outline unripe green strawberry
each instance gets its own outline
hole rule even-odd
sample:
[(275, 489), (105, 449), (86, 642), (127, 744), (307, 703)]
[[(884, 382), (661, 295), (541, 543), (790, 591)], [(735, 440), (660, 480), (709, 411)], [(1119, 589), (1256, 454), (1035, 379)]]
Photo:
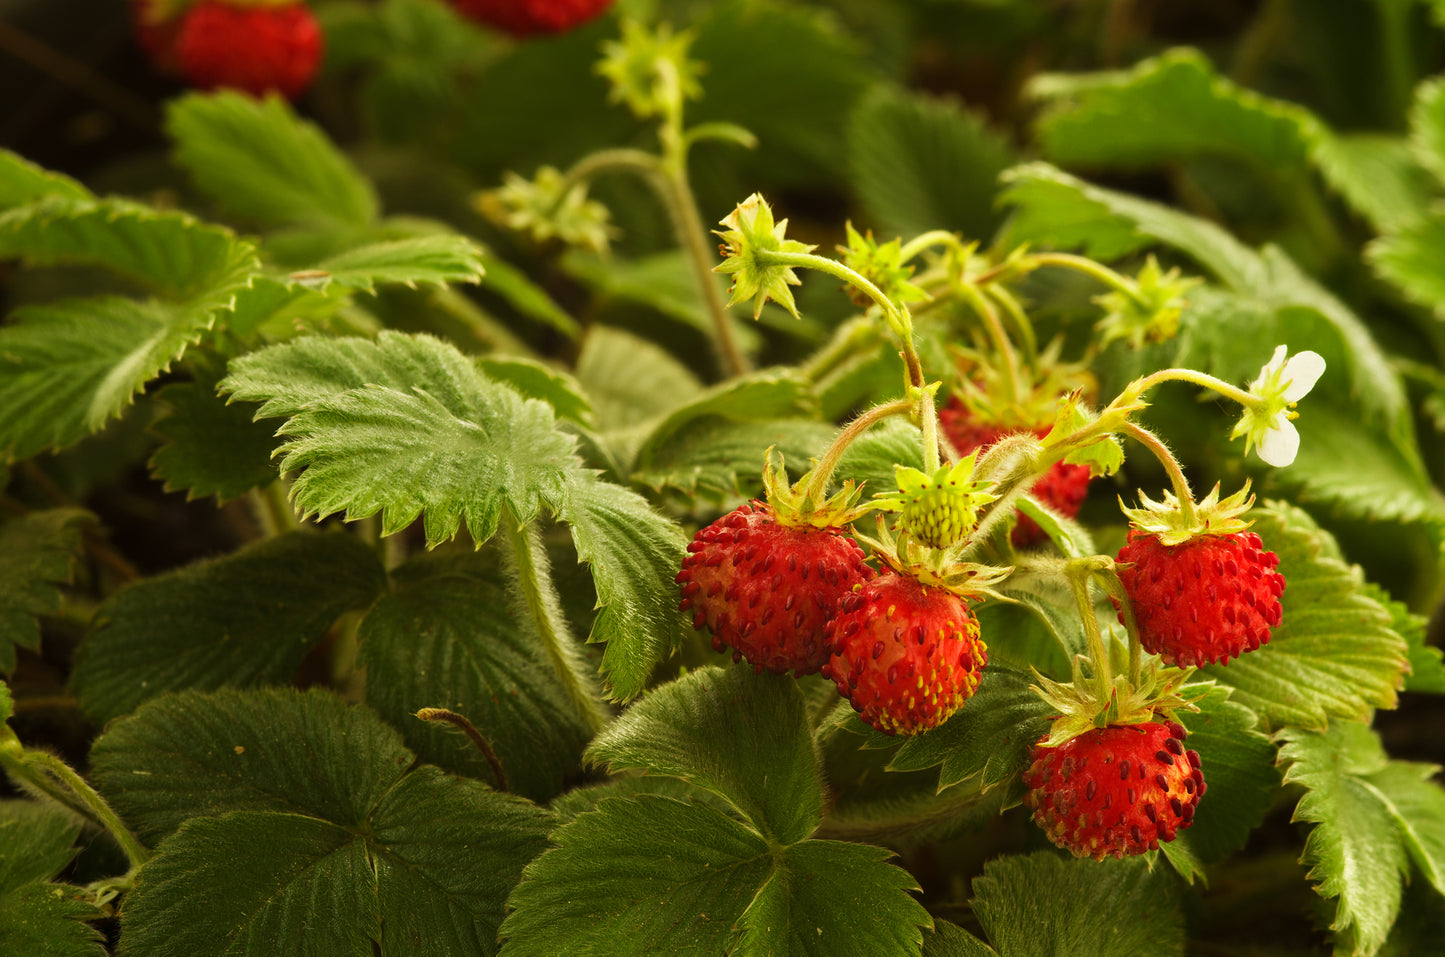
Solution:
[(856, 588), (840, 604), (838, 614), (827, 625), (833, 653), (822, 671), (870, 725), (887, 734), (914, 735), (938, 726), (948, 719), (977, 688), (987, 661), (987, 647), (980, 637), (979, 624), (962, 598), (947, 589), (923, 584), (911, 576), (890, 569)]
[(805, 675), (817, 672), (830, 653), (824, 627), (853, 586), (872, 577), (874, 571), (865, 563), (863, 551), (840, 528), (780, 524), (769, 505), (755, 501), (739, 508), (697, 532), (676, 580), (681, 587), (681, 608), (694, 611), (694, 628), (711, 630), (714, 650), (732, 649), (734, 660), (745, 658), (758, 670)]
[(1151, 722), (1090, 729), (1056, 747), (1046, 747), (1047, 735), (1036, 744), (1023, 782), (1029, 789), (1023, 803), (1034, 810), (1034, 818), (1053, 843), (1081, 857), (1098, 859), (1138, 855), (1174, 839), (1179, 829), (1190, 827), (1199, 800), (1207, 791), (1197, 752), (1184, 749), (1185, 729), (1175, 722)]
[(953, 465), (942, 465), (931, 475), (909, 467), (895, 466), (898, 492), (877, 494), (875, 506), (901, 512), (902, 524), (914, 540), (934, 549), (946, 549), (962, 543), (976, 526), (978, 509), (997, 497), (987, 490), (989, 483), (972, 480), (975, 456), (969, 455)]
[(1263, 550), (1261, 538), (1253, 532), (1202, 535), (1175, 545), (1164, 545), (1156, 535), (1131, 528), (1127, 544), (1118, 552), (1119, 576), (1133, 608), (1142, 646), (1168, 663), (1182, 667), (1224, 662), (1267, 643), (1282, 619), (1281, 597), (1286, 579), (1277, 571), (1278, 555)]

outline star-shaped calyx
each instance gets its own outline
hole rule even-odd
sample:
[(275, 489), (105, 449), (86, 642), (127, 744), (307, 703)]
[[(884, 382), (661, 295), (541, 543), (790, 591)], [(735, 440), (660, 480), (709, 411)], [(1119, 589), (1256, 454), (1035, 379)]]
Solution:
[(1242, 518), (1254, 502), (1247, 481), (1240, 491), (1224, 499), (1219, 499), (1220, 489), (1218, 483), (1204, 499), (1194, 504), (1191, 515), (1172, 492), (1165, 490), (1163, 501), (1154, 501), (1142, 492), (1138, 493), (1142, 507), (1130, 509), (1121, 504), (1121, 509), (1130, 521), (1131, 527), (1143, 533), (1156, 536), (1164, 546), (1173, 546), (1207, 535), (1230, 535), (1246, 530), (1251, 523)]
[(752, 299), (754, 304), (754, 318), (758, 317), (767, 300), (772, 298), (797, 318), (798, 312), (789, 286), (802, 284), (791, 268), (769, 260), (768, 253), (809, 253), (817, 247), (785, 238), (787, 219), (775, 223), (770, 206), (755, 192), (720, 222), (727, 229), (715, 232), (722, 240), (720, 251), (727, 259), (714, 270), (733, 277), (729, 306)]
[(1128, 676), (1128, 649), (1118, 642), (1108, 642), (1112, 679), (1107, 700), (1100, 697), (1092, 663), (1083, 655), (1074, 656), (1071, 683), (1056, 682), (1033, 670), (1035, 693), (1059, 714), (1051, 727), (1045, 747), (1057, 747), (1092, 729), (1117, 725), (1140, 724), (1158, 720), (1174, 720), (1174, 711), (1198, 709), (1191, 702), (1198, 696), (1186, 697), (1182, 688), (1195, 669), (1167, 666), (1153, 657), (1141, 663), (1139, 681), (1131, 681)]

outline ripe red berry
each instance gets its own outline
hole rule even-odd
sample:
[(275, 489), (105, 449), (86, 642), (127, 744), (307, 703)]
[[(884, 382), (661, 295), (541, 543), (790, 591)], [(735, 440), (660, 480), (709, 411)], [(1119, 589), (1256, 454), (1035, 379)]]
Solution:
[(824, 630), (838, 603), (856, 585), (874, 575), (858, 545), (837, 527), (779, 525), (770, 506), (757, 501), (744, 505), (696, 533), (676, 580), (681, 586), (681, 608), (694, 610), (694, 628), (711, 630), (714, 650), (733, 649), (734, 661), (745, 657), (759, 672), (814, 674), (828, 658), (829, 646)]
[(489, 25), (516, 36), (526, 36), (538, 33), (557, 33), (569, 30), (596, 17), (611, 5), (614, 0), (451, 0), (453, 7), (468, 18)]
[[(1033, 496), (1054, 510), (1070, 518), (1075, 517), (1087, 496), (1090, 471), (1087, 466), (1058, 462), (1029, 489)], [(976, 450), (988, 447), (1002, 437), (1015, 431), (1031, 431), (1040, 438), (1048, 434), (1049, 428), (1028, 430), (1003, 428), (979, 422), (957, 399), (939, 411), (940, 423), (946, 436), (960, 454), (965, 456)], [(1021, 513), (1010, 538), (1016, 547), (1026, 547), (1041, 543), (1046, 537), (1042, 529), (1028, 516)]]
[(1283, 617), (1280, 600), (1286, 581), (1277, 570), (1278, 556), (1263, 549), (1260, 537), (1252, 532), (1201, 536), (1171, 547), (1161, 543), (1157, 536), (1131, 528), (1127, 544), (1118, 552), (1119, 576), (1133, 608), (1142, 646), (1171, 665), (1198, 666), (1225, 661), (1266, 644)]
[(934, 728), (948, 719), (977, 688), (987, 661), (987, 647), (980, 637), (979, 624), (962, 598), (942, 588), (925, 585), (912, 577), (890, 570), (859, 586), (841, 602), (837, 616), (827, 625), (833, 653), (822, 671), (870, 725), (888, 734), (912, 735)]
[(1044, 747), (1047, 735), (1036, 744), (1023, 782), (1029, 789), (1023, 803), (1034, 810), (1034, 818), (1053, 843), (1080, 856), (1101, 860), (1110, 854), (1116, 858), (1140, 854), (1175, 838), (1178, 830), (1189, 827), (1206, 788), (1197, 752), (1184, 749), (1185, 730), (1177, 723), (1154, 722), (1092, 729), (1057, 747)]
[(319, 25), (309, 9), (302, 3), (278, 6), (234, 5), (223, 0), (202, 0), (185, 13), (176, 42), (176, 54), (182, 74), (190, 85), (204, 89), (223, 87), (237, 89), (257, 97), (274, 90), (291, 99), (299, 95), (312, 81), (322, 56), (323, 38)]

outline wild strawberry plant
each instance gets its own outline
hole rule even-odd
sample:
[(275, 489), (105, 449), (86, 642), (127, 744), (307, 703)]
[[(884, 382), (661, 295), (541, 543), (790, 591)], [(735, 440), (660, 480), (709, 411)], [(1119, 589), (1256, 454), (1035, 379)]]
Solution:
[[(0, 769), (0, 954), (901, 955), (1430, 953), (1445, 917), (1445, 799), (1434, 766), (1386, 748), (1445, 688), (1425, 617), (1440, 601), (1445, 502), (1437, 488), (1441, 282), (1431, 243), (1445, 163), (1438, 80), (1419, 83), (1406, 137), (1343, 135), (1307, 109), (1236, 86), (1194, 50), (1171, 50), (1118, 72), (1037, 75), (1029, 91), (1044, 107), (1017, 148), (950, 102), (913, 93), (873, 61), (908, 24), (901, 2), (829, 16), (803, 5), (482, 2), (284, 3), (154, 0), (133, 7), (146, 55), (199, 88), (166, 101), (167, 189), (116, 195), (11, 152), (0, 153), (0, 257), (14, 265), (13, 306), (0, 330)], [(1078, 171), (1166, 166), (1182, 185), (1173, 203), (1088, 181)], [(329, 58), (310, 120), (296, 106), (323, 45)], [(1354, 229), (1378, 285), (1338, 268)], [(210, 22), (261, 25), (241, 57)], [(1285, 206), (1271, 222), (1243, 201), (1255, 187)], [(352, 130), (345, 150), (318, 119)]]

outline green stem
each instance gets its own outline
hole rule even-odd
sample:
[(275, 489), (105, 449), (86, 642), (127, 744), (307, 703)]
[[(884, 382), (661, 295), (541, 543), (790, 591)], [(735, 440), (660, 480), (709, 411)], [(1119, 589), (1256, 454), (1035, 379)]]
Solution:
[(254, 515), (264, 537), (273, 538), (300, 527), (300, 522), (290, 501), (288, 487), (284, 479), (279, 478), (260, 489), (252, 489), (248, 494)]
[(941, 246), (963, 253), (967, 251), (967, 247), (956, 234), (943, 230), (931, 230), (917, 236), (901, 247), (899, 263), (906, 263), (929, 248)]
[(1136, 395), (1140, 395), (1157, 385), (1167, 381), (1180, 381), (1187, 382), (1210, 389), (1248, 408), (1258, 408), (1262, 401), (1250, 393), (1218, 378), (1195, 370), (1171, 368), (1156, 372), (1138, 381), (1133, 388), (1126, 391)]
[(26, 750), (17, 753), (0, 750), (0, 762), (9, 773), (35, 789), (96, 823), (111, 833), (126, 856), (132, 868), (138, 868), (150, 858), (151, 852), (141, 844), (105, 801), (91, 786), (63, 761), (52, 755), (40, 751)]
[[(762, 264), (814, 269), (831, 275), (857, 288), (879, 305), (892, 329), (904, 343), (906, 352), (912, 353), (912, 326), (907, 311), (899, 307), (868, 279), (843, 263), (816, 254), (770, 250), (757, 250), (757, 259)], [(921, 373), (914, 385), (923, 385)]]
[(1193, 528), (1197, 521), (1195, 505), (1188, 482), (1178, 461), (1163, 442), (1156, 435), (1133, 422), (1126, 422), (1122, 428), (1123, 433), (1140, 442), (1160, 461), (1169, 477), (1186, 527)]
[(848, 446), (876, 423), (894, 415), (907, 415), (914, 412), (916, 403), (911, 399), (902, 399), (866, 410), (845, 427), (824, 454), (813, 472), (813, 476), (805, 492), (805, 500), (820, 501), (824, 498), (833, 472)]
[(1141, 305), (1148, 305), (1141, 295), (1135, 283), (1123, 275), (1112, 269), (1084, 256), (1057, 252), (1029, 254), (1027, 259), (1034, 267), (1054, 266), (1072, 269), (1096, 279), (1100, 282), (1127, 295)]
[(940, 467), (939, 432), (937, 425), (937, 413), (932, 389), (925, 388), (919, 390), (918, 407), (918, 414), (922, 436), (924, 464), (924, 472), (930, 476), (934, 475)]
[(520, 524), (508, 509), (504, 509), (501, 524), (505, 554), (511, 578), (542, 641), (543, 646), (565, 691), (587, 728), (594, 733), (605, 727), (607, 718), (594, 692), (592, 678), (564, 617), (550, 572), (550, 563), (539, 535), (534, 526)]
[(984, 294), (997, 302), (1013, 322), (1019, 336), (1030, 369), (1036, 369), (1038, 351), (1037, 338), (1032, 322), (1016, 298), (1004, 287), (998, 284), (992, 284), (984, 289)]
[(1090, 582), (1094, 570), (1090, 558), (1076, 562), (1071, 562), (1067, 570), (1067, 576), (1080, 613), (1090, 657), (1093, 663), (1096, 692), (1100, 704), (1108, 704), (1112, 693), (1113, 679), (1109, 659), (1090, 594)]
[(637, 173), (647, 178), (659, 173), (660, 159), (653, 154), (634, 148), (614, 148), (601, 150), (587, 155), (577, 162), (564, 173), (559, 194), (563, 196), (574, 186), (588, 183), (596, 177), (605, 173), (622, 171)]
[(996, 311), (976, 285), (960, 282), (958, 289), (982, 320), (986, 332), (1001, 360), (1004, 385), (1012, 403), (1022, 402), (1025, 397), (1021, 393), (1021, 380), (1017, 355), (1004, 329)]

